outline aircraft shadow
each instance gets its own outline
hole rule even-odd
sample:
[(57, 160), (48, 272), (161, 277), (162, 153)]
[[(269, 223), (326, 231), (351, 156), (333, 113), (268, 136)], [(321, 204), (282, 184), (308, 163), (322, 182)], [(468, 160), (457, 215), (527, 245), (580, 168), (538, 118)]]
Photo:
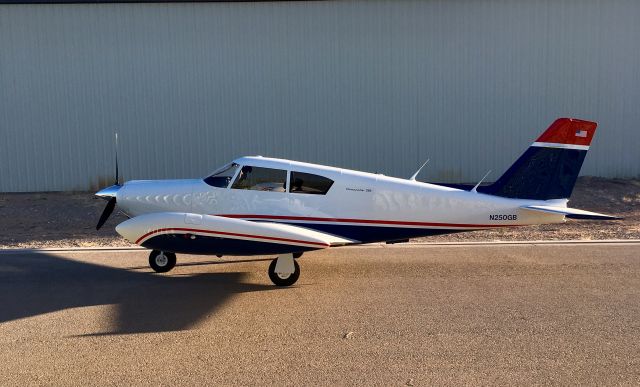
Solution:
[[(221, 259), (213, 261), (211, 260), (194, 262), (176, 263), (176, 267), (206, 266), (214, 265), (239, 263), (271, 261), (275, 258), (269, 258), (247, 259), (221, 260)], [(150, 269), (149, 264), (144, 266), (129, 267), (128, 269), (131, 270)]]
[(44, 253), (0, 254), (0, 323), (70, 308), (112, 304), (116, 306), (116, 316), (109, 331), (95, 333), (90, 335), (143, 333), (186, 330), (208, 315), (212, 313), (236, 294), (255, 291), (274, 290), (273, 286), (244, 283), (245, 273), (238, 272), (197, 274), (192, 276), (162, 276), (74, 261)]

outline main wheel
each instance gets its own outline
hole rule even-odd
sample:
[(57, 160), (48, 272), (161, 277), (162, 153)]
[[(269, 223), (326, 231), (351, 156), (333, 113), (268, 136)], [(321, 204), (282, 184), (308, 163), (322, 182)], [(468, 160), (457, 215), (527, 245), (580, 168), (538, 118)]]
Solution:
[(277, 286), (290, 286), (294, 284), (298, 279), (300, 275), (300, 268), (298, 263), (294, 260), (294, 272), (290, 274), (280, 274), (275, 272), (276, 264), (278, 259), (274, 259), (269, 266), (268, 272), (270, 280)]
[(149, 265), (155, 272), (160, 273), (164, 273), (169, 271), (175, 266), (176, 262), (176, 255), (173, 253), (154, 250), (149, 254)]

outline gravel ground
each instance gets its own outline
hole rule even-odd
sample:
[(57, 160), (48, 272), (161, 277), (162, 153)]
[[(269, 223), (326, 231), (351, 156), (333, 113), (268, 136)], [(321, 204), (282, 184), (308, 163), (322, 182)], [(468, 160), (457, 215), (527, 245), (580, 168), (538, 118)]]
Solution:
[[(130, 246), (130, 244), (115, 233), (114, 227), (127, 218), (116, 211), (100, 231), (95, 231), (95, 225), (105, 205), (105, 201), (95, 197), (90, 192), (72, 193), (38, 193), (0, 194), (0, 248), (86, 247), (113, 246)], [(558, 224), (509, 229), (479, 231), (418, 239), (422, 241), (444, 242), (465, 241), (563, 240), (640, 239), (640, 180), (607, 179), (587, 177), (582, 177), (578, 181), (570, 203), (572, 207), (625, 217), (623, 220), (602, 222), (569, 220), (566, 224)]]

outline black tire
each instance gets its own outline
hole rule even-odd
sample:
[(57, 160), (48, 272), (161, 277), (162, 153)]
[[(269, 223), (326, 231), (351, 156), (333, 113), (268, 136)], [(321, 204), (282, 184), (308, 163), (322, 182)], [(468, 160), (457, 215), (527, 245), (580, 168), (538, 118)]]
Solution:
[[(165, 273), (173, 269), (176, 264), (176, 254), (169, 252), (165, 252), (154, 250), (149, 254), (149, 265), (155, 272), (160, 273)], [(163, 256), (167, 259), (161, 259), (161, 255), (165, 255)]]
[(274, 259), (269, 266), (268, 272), (270, 280), (277, 286), (290, 286), (297, 282), (300, 275), (300, 268), (298, 263), (294, 259), (294, 272), (286, 278), (283, 278), (275, 272), (276, 265), (277, 259)]
[(298, 253), (294, 253), (292, 254), (294, 259), (296, 259), (300, 258), (303, 254), (303, 252), (296, 252)]

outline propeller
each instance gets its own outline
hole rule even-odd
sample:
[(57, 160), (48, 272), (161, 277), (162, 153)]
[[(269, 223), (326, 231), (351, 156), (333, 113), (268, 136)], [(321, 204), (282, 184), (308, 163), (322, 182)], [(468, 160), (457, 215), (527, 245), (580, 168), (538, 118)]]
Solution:
[(111, 215), (115, 207), (117, 201), (116, 197), (116, 193), (121, 187), (119, 183), (118, 153), (118, 136), (115, 132), (115, 180), (113, 185), (100, 191), (96, 193), (96, 195), (105, 199), (108, 199), (108, 202), (103, 211), (96, 226), (96, 230), (100, 229)]
[(102, 227), (113, 211), (115, 207), (116, 203), (116, 198), (114, 197), (108, 200), (108, 202), (100, 217), (100, 218), (96, 227), (96, 230), (98, 230)]
[(118, 159), (118, 135), (116, 131), (115, 136), (115, 180), (114, 185), (119, 185), (119, 178)]

